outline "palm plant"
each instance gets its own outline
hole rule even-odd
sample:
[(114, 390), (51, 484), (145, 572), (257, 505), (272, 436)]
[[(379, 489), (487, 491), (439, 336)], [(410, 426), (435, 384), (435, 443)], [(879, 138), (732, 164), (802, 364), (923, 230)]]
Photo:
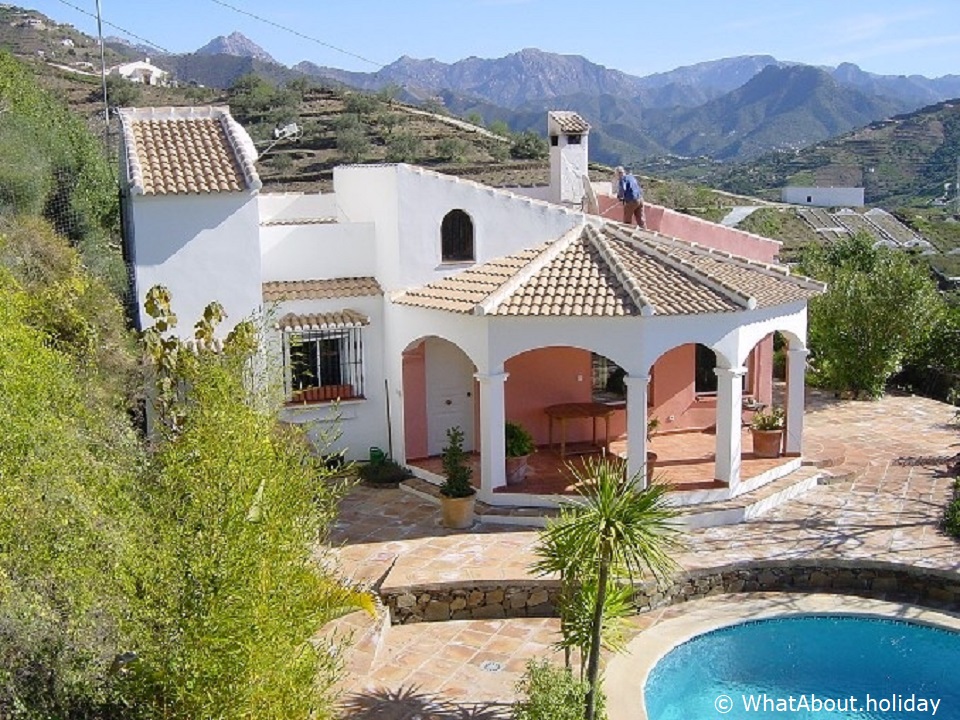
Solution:
[(558, 573), (561, 580), (561, 645), (579, 647), (586, 660), (586, 677), (589, 687), (585, 702), (585, 718), (595, 720), (601, 647), (616, 649), (619, 645), (616, 619), (630, 611), (629, 592), (624, 592), (621, 581), (638, 579), (647, 570), (659, 579), (676, 567), (669, 552), (677, 547), (676, 530), (672, 523), (677, 511), (666, 504), (666, 486), (655, 482), (642, 489), (638, 478), (628, 478), (625, 461), (615, 458), (588, 459), (582, 467), (568, 466), (580, 489), (580, 498), (562, 503), (559, 517), (542, 531), (536, 551), (540, 557), (533, 569), (541, 574)]

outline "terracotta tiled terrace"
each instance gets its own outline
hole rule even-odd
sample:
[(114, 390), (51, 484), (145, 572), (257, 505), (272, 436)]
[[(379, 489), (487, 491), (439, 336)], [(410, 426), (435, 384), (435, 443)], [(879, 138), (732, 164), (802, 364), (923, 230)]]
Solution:
[[(808, 460), (824, 456), (839, 457), (843, 463), (828, 470), (833, 479), (761, 517), (745, 523), (684, 532), (685, 547), (677, 558), (683, 570), (692, 571), (766, 560), (785, 562), (818, 560), (854, 563), (886, 562), (960, 575), (960, 543), (942, 534), (938, 525), (954, 481), (945, 470), (960, 450), (960, 434), (952, 423), (955, 408), (922, 398), (890, 396), (873, 403), (835, 400), (828, 395), (809, 393), (805, 450)], [(524, 659), (547, 654), (557, 635), (556, 620), (524, 618), (392, 626), (381, 636), (378, 650), (349, 675), (345, 689), (345, 718), (405, 718), (506, 717)], [(466, 532), (439, 528), (437, 506), (402, 491), (358, 488), (343, 503), (333, 538), (343, 569), (358, 580), (377, 581), (385, 591), (431, 583), (451, 584), (528, 578), (536, 529), (481, 524)], [(637, 617), (638, 629), (687, 611), (683, 603)]]
[[(655, 471), (658, 478), (679, 490), (708, 489), (725, 487), (714, 479), (716, 436), (710, 431), (693, 431), (660, 434), (654, 437), (648, 448), (657, 454)], [(572, 469), (581, 468), (585, 458), (601, 456), (599, 451), (568, 453), (562, 458), (557, 445), (551, 447), (543, 446), (530, 456), (528, 475), (522, 483), (501, 488), (497, 492), (508, 493), (556, 494), (576, 494), (576, 485)], [(749, 479), (787, 462), (785, 458), (775, 459), (757, 458), (752, 451), (752, 443), (749, 431), (745, 429), (742, 436), (742, 478)], [(435, 456), (411, 461), (409, 464), (437, 475), (442, 473), (441, 457)], [(618, 439), (610, 442), (610, 453), (623, 456), (628, 451), (626, 439)], [(474, 452), (471, 457), (473, 468), (473, 484), (479, 487), (480, 469), (480, 455)]]

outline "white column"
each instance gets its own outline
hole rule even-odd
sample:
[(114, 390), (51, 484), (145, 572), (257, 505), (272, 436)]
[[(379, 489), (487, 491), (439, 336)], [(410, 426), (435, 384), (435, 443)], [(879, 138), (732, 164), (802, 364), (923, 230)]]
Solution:
[(785, 452), (790, 455), (799, 455), (802, 451), (802, 441), (804, 418), (805, 396), (805, 373), (808, 351), (804, 349), (790, 349), (787, 353), (786, 431)]
[(715, 474), (716, 479), (728, 484), (730, 489), (734, 489), (740, 481), (742, 444), (742, 410), (743, 378), (747, 371), (743, 366), (729, 369), (719, 367), (714, 370), (717, 377), (716, 453)]
[(646, 487), (647, 420), (648, 386), (650, 375), (643, 376), (626, 376), (624, 380), (627, 390), (627, 433), (628, 447), (627, 470), (628, 478), (639, 477), (642, 487)]
[(489, 498), (493, 490), (506, 485), (505, 462), (505, 406), (504, 385), (509, 373), (478, 373), (474, 375), (479, 384), (480, 404), (479, 410), (481, 467), (481, 498)]

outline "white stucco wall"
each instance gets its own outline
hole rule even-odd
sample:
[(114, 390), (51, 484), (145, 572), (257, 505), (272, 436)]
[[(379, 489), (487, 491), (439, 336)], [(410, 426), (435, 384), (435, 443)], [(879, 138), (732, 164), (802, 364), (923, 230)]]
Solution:
[(825, 207), (859, 207), (864, 205), (864, 188), (860, 187), (784, 187), (782, 191), (782, 200), (787, 203), (801, 205)]
[(264, 281), (319, 279), (372, 276), (377, 272), (377, 250), (374, 223), (339, 224), (269, 225), (260, 227), (262, 261), (262, 276)]
[(480, 263), (515, 252), (558, 237), (583, 221), (583, 214), (460, 179), (404, 165), (377, 168), (347, 166), (334, 170), (337, 201), (343, 220), (354, 222), (372, 220), (377, 228), (377, 276), (386, 291), (399, 290), (428, 283), (468, 267), (472, 263), (442, 263), (440, 226), (444, 216), (453, 209), (462, 209), (474, 222), (475, 262)]
[[(379, 296), (324, 299), (278, 303), (267, 310), (270, 316), (277, 318), (289, 312), (303, 314), (333, 311), (348, 308), (361, 312), (370, 317), (370, 324), (362, 328), (363, 354), (364, 398), (344, 401), (335, 407), (330, 404), (313, 404), (285, 407), (280, 414), (284, 421), (308, 424), (311, 437), (316, 438), (323, 434), (339, 433), (339, 437), (332, 443), (331, 450), (345, 450), (349, 460), (359, 460), (368, 458), (370, 447), (376, 446), (389, 453), (388, 440), (386, 396), (384, 381), (384, 311), (383, 298)], [(281, 346), (274, 344), (274, 355), (270, 365), (282, 372), (282, 356), (277, 356)], [(275, 337), (280, 337), (280, 331), (274, 329)]]
[(247, 193), (221, 193), (201, 195), (133, 196), (130, 203), (134, 233), (134, 256), (138, 302), (142, 327), (149, 326), (153, 321), (143, 312), (143, 302), (148, 289), (157, 284), (165, 285), (172, 292), (173, 310), (180, 320), (176, 331), (180, 337), (192, 337), (194, 324), (211, 301), (222, 303), (228, 317), (218, 330), (224, 335), (238, 322), (254, 313), (261, 305), (261, 265), (258, 232), (258, 217), (255, 196)]
[(552, 192), (551, 186), (547, 185), (539, 185), (537, 186), (514, 187), (503, 188), (515, 194), (543, 201), (550, 201)]
[(337, 213), (335, 194), (305, 193), (261, 193), (258, 197), (258, 206), (261, 223), (268, 223), (282, 220), (299, 219), (312, 219), (330, 217), (336, 217)]

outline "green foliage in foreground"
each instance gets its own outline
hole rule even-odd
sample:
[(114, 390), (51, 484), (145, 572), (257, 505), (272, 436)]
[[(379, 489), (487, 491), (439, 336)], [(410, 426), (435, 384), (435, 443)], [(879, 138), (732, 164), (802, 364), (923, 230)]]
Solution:
[[(520, 698), (514, 705), (514, 720), (582, 720), (585, 699), (589, 687), (586, 682), (576, 680), (569, 669), (551, 665), (547, 660), (529, 660), (525, 672), (517, 686), (517, 693)], [(602, 694), (598, 703), (598, 718), (604, 717)]]
[(7, 270), (0, 268), (0, 441), (0, 718), (107, 718), (122, 715), (120, 676), (109, 670), (116, 656), (133, 645), (135, 634), (127, 603), (133, 590), (124, 580), (132, 549), (139, 543), (140, 515), (129, 490), (135, 484), (140, 462), (139, 444), (124, 420), (109, 408), (88, 401), (85, 384), (68, 354), (51, 346), (50, 336), (30, 322), (37, 301), (25, 293)]
[[(344, 586), (312, 560), (313, 549), (332, 522), (343, 485), (329, 480), (330, 473), (298, 428), (278, 425), (274, 408), (249, 389), (255, 336), (249, 323), (238, 324), (220, 351), (188, 351), (164, 332), (177, 323), (169, 311), (169, 294), (151, 291), (147, 304), (159, 322), (146, 335), (149, 356), (169, 356), (154, 367), (158, 378), (169, 372), (178, 382), (158, 386), (158, 396), (170, 390), (176, 397), (159, 412), (174, 411), (174, 421), (157, 423), (164, 437), (151, 462), (144, 498), (150, 544), (134, 582), (140, 590), (136, 608), (149, 623), (132, 680), (153, 716), (187, 718), (315, 718), (326, 714), (325, 693), (336, 678), (335, 655), (313, 637), (326, 621), (362, 606), (373, 609), (369, 597)], [(211, 309), (197, 325), (197, 340), (210, 341), (221, 313)]]
[(960, 480), (954, 481), (953, 495), (944, 512), (943, 525), (945, 532), (954, 537), (960, 538)]
[(625, 461), (606, 458), (586, 461), (582, 467), (570, 465), (577, 487), (583, 488), (579, 499), (562, 503), (559, 517), (541, 532), (536, 551), (539, 559), (534, 568), (540, 574), (558, 574), (561, 581), (561, 645), (567, 650), (572, 644), (579, 649), (584, 663), (581, 667), (581, 676), (589, 686), (584, 701), (584, 715), (587, 720), (597, 718), (601, 648), (605, 646), (615, 650), (620, 646), (616, 621), (631, 611), (632, 582), (648, 570), (659, 579), (675, 567), (669, 553), (676, 545), (676, 529), (671, 523), (677, 512), (666, 504), (666, 487), (656, 483), (644, 488), (645, 470), (633, 478), (627, 477)]
[(942, 302), (935, 285), (921, 266), (914, 264), (906, 253), (873, 247), (870, 237), (858, 235), (826, 246), (811, 246), (805, 254), (802, 266), (804, 272), (826, 282), (829, 291), (810, 302), (809, 341), (812, 353), (813, 381), (838, 393), (848, 393), (856, 397), (871, 398), (881, 395), (889, 378), (900, 369), (905, 360), (920, 347), (931, 332), (942, 309)]
[(83, 254), (84, 262), (96, 275), (109, 280), (112, 289), (119, 294), (124, 290), (126, 278), (122, 264), (109, 247), (113, 237), (119, 230), (119, 207), (115, 168), (103, 152), (99, 139), (91, 135), (83, 119), (69, 111), (59, 99), (41, 89), (25, 68), (8, 53), (0, 51), (0, 155), (0, 214), (43, 216)]

